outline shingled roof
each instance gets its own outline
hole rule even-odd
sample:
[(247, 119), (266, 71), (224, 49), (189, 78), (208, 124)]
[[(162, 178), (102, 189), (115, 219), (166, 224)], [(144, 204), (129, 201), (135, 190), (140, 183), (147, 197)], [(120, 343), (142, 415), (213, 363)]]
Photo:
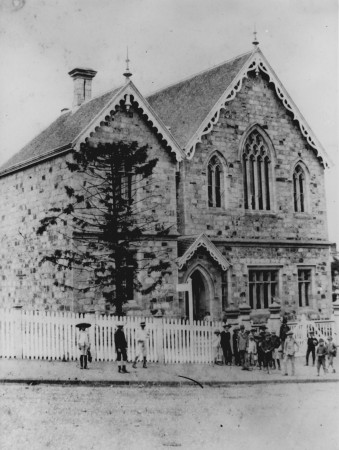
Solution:
[(70, 146), (72, 142), (78, 135), (104, 107), (115, 95), (121, 88), (117, 88), (85, 103), (75, 111), (65, 113), (60, 116), (49, 126), (32, 140), (16, 154), (5, 163), (0, 169), (1, 172), (13, 166), (41, 157), (55, 149), (59, 149), (68, 145)]
[(201, 73), (155, 93), (147, 97), (147, 100), (153, 108), (159, 115), (165, 124), (171, 128), (171, 132), (182, 147), (186, 146), (190, 139), (199, 127), (223, 93), (233, 80), (253, 52), (249, 52)]

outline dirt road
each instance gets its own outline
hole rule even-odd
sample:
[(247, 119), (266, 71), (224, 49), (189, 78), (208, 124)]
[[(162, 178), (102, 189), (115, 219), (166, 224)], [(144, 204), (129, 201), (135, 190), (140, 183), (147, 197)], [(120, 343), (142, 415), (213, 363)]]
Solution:
[(222, 388), (174, 388), (169, 387), (149, 388), (108, 388), (9, 385), (0, 385), (0, 448), (4, 450), (31, 449), (35, 450), (44, 449), (58, 450), (99, 449), (160, 449), (170, 447), (177, 447), (185, 449), (223, 449), (234, 450), (250, 448), (263, 450), (268, 449), (278, 449), (308, 450), (314, 448), (325, 448), (329, 450), (337, 450), (339, 445), (339, 409), (336, 383), (308, 384), (297, 384), (260, 385)]

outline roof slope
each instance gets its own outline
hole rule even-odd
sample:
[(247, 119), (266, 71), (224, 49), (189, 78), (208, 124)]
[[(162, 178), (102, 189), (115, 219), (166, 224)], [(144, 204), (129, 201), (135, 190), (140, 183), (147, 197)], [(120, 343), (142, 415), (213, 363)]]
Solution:
[(151, 106), (159, 115), (165, 124), (171, 128), (171, 132), (182, 147), (186, 146), (190, 139), (210, 112), (215, 104), (252, 54), (252, 52), (248, 52), (213, 68), (205, 71), (185, 80), (146, 97)]
[(185, 158), (192, 159), (196, 147), (204, 134), (209, 133), (218, 120), (221, 109), (241, 91), (243, 81), (251, 71), (262, 72), (266, 74), (274, 85), (278, 97), (286, 108), (293, 114), (294, 120), (298, 121), (300, 130), (321, 161), (326, 165), (331, 165), (328, 156), (276, 75), (259, 49), (254, 50), (246, 53), (150, 95), (145, 99), (131, 82), (82, 104), (77, 110), (62, 115), (41, 133), (37, 136), (0, 168), (0, 175), (11, 170), (16, 167), (21, 167), (29, 162), (55, 154), (57, 149), (65, 149), (86, 136), (95, 125), (99, 126), (106, 109), (123, 95), (132, 96), (146, 113), (147, 118), (163, 140), (172, 147), (179, 161)]
[(60, 116), (49, 126), (39, 134), (3, 165), (0, 168), (1, 171), (26, 161), (41, 157), (52, 150), (63, 147), (71, 143), (78, 135), (116, 94), (121, 87), (93, 99), (85, 103), (73, 113), (71, 111)]

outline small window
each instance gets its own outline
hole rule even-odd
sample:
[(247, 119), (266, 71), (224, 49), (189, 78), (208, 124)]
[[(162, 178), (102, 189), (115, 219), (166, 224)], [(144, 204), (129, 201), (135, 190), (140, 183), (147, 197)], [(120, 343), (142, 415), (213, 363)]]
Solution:
[(297, 165), (294, 171), (293, 176), (293, 181), (294, 203), (294, 211), (297, 212), (305, 212), (305, 175), (304, 171), (300, 165)]
[(135, 265), (134, 261), (132, 257), (122, 259), (122, 265), (120, 268), (121, 282), (122, 290), (122, 294), (126, 300), (130, 300), (134, 298), (134, 277)]
[(308, 307), (310, 304), (311, 281), (311, 269), (298, 269), (298, 283), (299, 303), (299, 307)]
[(117, 185), (118, 203), (120, 204), (120, 208), (124, 210), (124, 207), (132, 205), (132, 195), (133, 173), (132, 169), (123, 167), (118, 173), (118, 179), (116, 185)]
[(249, 301), (251, 308), (255, 310), (266, 309), (273, 303), (274, 299), (277, 295), (278, 287), (278, 270), (256, 270), (249, 270)]
[(208, 167), (208, 176), (207, 174), (208, 182), (208, 207), (221, 207), (222, 189), (222, 166), (218, 158), (215, 155), (210, 161)]

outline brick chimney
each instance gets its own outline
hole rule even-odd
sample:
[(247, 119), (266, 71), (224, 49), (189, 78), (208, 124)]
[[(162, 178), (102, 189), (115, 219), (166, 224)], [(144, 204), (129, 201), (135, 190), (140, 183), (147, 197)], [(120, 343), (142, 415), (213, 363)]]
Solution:
[(74, 82), (74, 88), (73, 109), (79, 106), (86, 101), (90, 100), (92, 95), (92, 80), (95, 76), (97, 72), (91, 69), (75, 68), (68, 73), (73, 78)]

